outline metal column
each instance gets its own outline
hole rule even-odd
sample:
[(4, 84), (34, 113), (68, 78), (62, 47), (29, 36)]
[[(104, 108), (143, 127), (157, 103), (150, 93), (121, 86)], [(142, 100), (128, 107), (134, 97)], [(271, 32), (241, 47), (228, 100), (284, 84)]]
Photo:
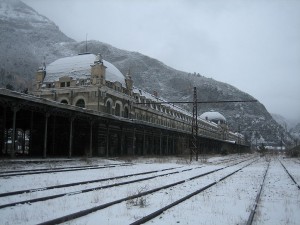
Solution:
[(146, 137), (145, 128), (143, 131), (143, 148), (142, 155), (146, 155)]
[(133, 138), (132, 142), (133, 140), (132, 145), (132, 151), (133, 155), (135, 155), (136, 141), (136, 128), (133, 128)]
[(73, 137), (73, 125), (74, 117), (72, 117), (70, 121), (70, 130), (69, 145), (69, 154), (68, 156), (69, 158), (72, 157), (72, 151)]
[(19, 110), (17, 106), (14, 106), (13, 109), (13, 126), (12, 130), (13, 128), (12, 139), (12, 148), (10, 154), (10, 155), (13, 159), (15, 156), (15, 144), (16, 128), (16, 114), (18, 110)]
[(161, 156), (162, 154), (162, 132), (160, 132), (160, 149), (159, 152)]
[(121, 127), (120, 142), (120, 155), (122, 156), (124, 153), (124, 145), (123, 147), (124, 143), (124, 133), (122, 125)]
[(6, 144), (7, 140), (5, 139), (7, 139), (6, 124), (6, 107), (3, 107), (3, 132), (2, 130), (3, 134), (3, 142), (1, 143), (2, 151), (3, 153), (7, 153)]
[(90, 138), (89, 153), (89, 157), (92, 157), (93, 147), (92, 142), (93, 144), (93, 123), (95, 122), (91, 121), (90, 122)]
[(175, 154), (175, 135), (173, 135), (172, 140), (172, 154)]
[(44, 143), (43, 154), (43, 158), (46, 158), (47, 154), (47, 146), (48, 130), (48, 119), (50, 115), (51, 114), (47, 113), (45, 115), (45, 123), (44, 138)]
[(169, 135), (167, 134), (166, 140), (167, 138), (166, 143), (166, 152), (168, 156), (169, 153), (169, 142), (168, 144), (169, 140)]
[(110, 132), (109, 128), (109, 124), (107, 122), (106, 126), (107, 128), (106, 143), (106, 157), (110, 156), (109, 155), (109, 132)]
[(54, 155), (55, 145), (55, 135), (56, 131), (55, 133), (56, 127), (56, 116), (53, 116), (53, 121), (52, 136), (52, 155)]

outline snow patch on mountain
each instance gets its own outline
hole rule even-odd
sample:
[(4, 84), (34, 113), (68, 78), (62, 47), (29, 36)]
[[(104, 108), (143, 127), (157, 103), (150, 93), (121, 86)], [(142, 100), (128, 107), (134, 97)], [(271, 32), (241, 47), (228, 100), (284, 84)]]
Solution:
[(31, 25), (41, 26), (45, 23), (50, 23), (54, 25), (54, 23), (48, 19), (46, 17), (39, 14), (31, 8), (24, 4), (24, 3), (17, 0), (1, 0), (0, 5), (0, 19), (3, 20), (9, 21), (13, 20), (24, 21), (25, 24), (27, 20), (28, 21), (29, 21)]

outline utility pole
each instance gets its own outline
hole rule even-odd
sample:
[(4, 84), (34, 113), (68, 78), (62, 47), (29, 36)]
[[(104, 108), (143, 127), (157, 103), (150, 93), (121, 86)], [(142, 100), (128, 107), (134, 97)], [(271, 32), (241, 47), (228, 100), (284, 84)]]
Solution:
[(88, 53), (87, 48), (87, 38), (88, 34), (86, 32), (86, 40), (85, 53)]
[(197, 108), (197, 91), (196, 87), (194, 87), (193, 100), (193, 111), (192, 128), (192, 145), (190, 148), (190, 161), (192, 161), (193, 153), (197, 154), (196, 155), (196, 161), (198, 161), (198, 124), (197, 113), (198, 115)]
[[(193, 107), (192, 112), (193, 110), (192, 127), (192, 139), (190, 149), (190, 161), (192, 161), (193, 154), (195, 153), (196, 157), (196, 161), (198, 161), (199, 150), (198, 135), (198, 121), (197, 114), (198, 116), (197, 108), (197, 104), (219, 103), (229, 103), (250, 102), (257, 102), (257, 100), (222, 100), (202, 101), (198, 101), (197, 98), (197, 90), (195, 86), (193, 89), (193, 101), (166, 101), (146, 102), (134, 102), (135, 105), (138, 105), (143, 104), (141, 105), (150, 104), (154, 105), (157, 104), (159, 105), (164, 104), (192, 104)], [(256, 141), (257, 143), (257, 139), (256, 137)], [(256, 146), (257, 148), (257, 144), (256, 142)]]

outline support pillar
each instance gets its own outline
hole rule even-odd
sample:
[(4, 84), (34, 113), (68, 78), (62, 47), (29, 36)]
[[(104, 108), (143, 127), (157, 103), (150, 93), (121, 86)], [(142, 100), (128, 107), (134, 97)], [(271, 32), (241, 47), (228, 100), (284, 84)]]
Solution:
[(169, 153), (169, 142), (168, 144), (169, 140), (169, 136), (167, 134), (166, 140), (167, 138), (166, 143), (166, 152), (168, 156)]
[(2, 145), (1, 154), (3, 153), (7, 153), (6, 145), (7, 139), (6, 124), (6, 107), (3, 107), (3, 132), (2, 130), (3, 134), (3, 140), (1, 144)]
[(144, 128), (143, 133), (143, 155), (146, 155), (146, 133)]
[(32, 111), (31, 110), (30, 123), (30, 130), (29, 145), (29, 155), (32, 150), (33, 133), (33, 118), (34, 114), (33, 116), (34, 112)]
[(151, 152), (152, 156), (154, 153), (155, 146), (153, 145), (155, 145), (154, 134), (152, 131), (152, 139)]
[(14, 106), (13, 109), (13, 125), (12, 130), (13, 128), (12, 137), (12, 148), (10, 154), (11, 158), (14, 158), (15, 156), (15, 144), (16, 128), (16, 114), (18, 110), (19, 110), (17, 106)]
[(55, 135), (56, 131), (55, 133), (56, 127), (56, 116), (53, 116), (53, 121), (52, 136), (52, 155), (54, 155), (55, 147)]
[(89, 153), (89, 157), (92, 157), (93, 153), (93, 144), (92, 146), (93, 140), (93, 123), (95, 122), (91, 121), (90, 122), (90, 138)]
[(133, 128), (133, 133), (132, 148), (132, 154), (135, 155), (136, 141), (136, 128)]
[(43, 154), (43, 158), (46, 158), (47, 156), (47, 146), (48, 130), (48, 119), (50, 115), (49, 113), (46, 113), (45, 118), (45, 123), (44, 138), (44, 143)]
[(173, 135), (172, 140), (172, 153), (174, 156), (175, 152), (175, 135)]
[(124, 133), (122, 125), (121, 127), (120, 142), (120, 155), (122, 156), (124, 153)]
[(106, 157), (110, 156), (109, 155), (109, 132), (110, 132), (109, 128), (109, 124), (107, 122), (106, 126), (107, 128), (106, 143)]
[(74, 117), (72, 117), (70, 121), (70, 130), (69, 145), (69, 150), (68, 157), (71, 158), (72, 156), (72, 151), (73, 137), (73, 125)]
[(160, 132), (160, 137), (159, 150), (159, 155), (162, 155), (162, 132)]
[(26, 128), (23, 128), (22, 139), (22, 154), (25, 155), (25, 140), (26, 142), (25, 137), (25, 132)]

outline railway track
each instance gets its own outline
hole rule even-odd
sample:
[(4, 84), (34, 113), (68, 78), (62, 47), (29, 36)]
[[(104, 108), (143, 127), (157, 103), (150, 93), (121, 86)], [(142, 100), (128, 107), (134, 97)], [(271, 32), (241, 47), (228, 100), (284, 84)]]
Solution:
[(278, 157), (278, 159), (279, 161), (282, 166), (287, 174), (291, 179), (293, 182), (298, 188), (300, 191), (300, 186), (299, 185), (295, 179), (292, 175), (288, 170), (286, 167)]
[[(211, 183), (202, 188), (197, 191), (190, 194), (181, 199), (173, 204), (178, 204), (183, 201), (201, 192), (223, 180), (224, 180), (246, 167), (258, 160), (253, 158), (244, 160), (229, 166), (224, 167), (206, 172), (192, 177), (169, 184), (155, 188), (142, 192), (125, 197), (94, 207), (86, 209), (73, 213), (54, 219), (40, 223), (41, 224), (55, 224), (73, 220), (73, 219), (85, 216), (93, 212), (104, 209), (117, 204), (144, 196), (152, 194), (159, 191), (169, 189), (182, 184), (184, 185), (187, 182), (191, 182), (197, 179), (216, 172), (242, 163), (246, 164), (222, 177), (218, 180)], [(165, 207), (163, 211), (167, 209)], [(172, 207), (171, 205), (168, 207)], [(135, 223), (138, 224), (140, 223)]]
[[(145, 172), (129, 174), (124, 175), (120, 176), (106, 178), (90, 180), (78, 182), (69, 183), (58, 185), (49, 186), (36, 188), (28, 189), (24, 189), (16, 191), (1, 193), (0, 194), (0, 198), (10, 196), (34, 192), (39, 191), (49, 190), (57, 188), (62, 188), (74, 186), (79, 185), (89, 184), (99, 182), (118, 179), (135, 176), (142, 175), (165, 171), (177, 168), (181, 168), (183, 166), (178, 166), (180, 167), (175, 167), (159, 170), (154, 170)], [(237, 160), (235, 157), (234, 159), (226, 160), (226, 163)], [(82, 168), (80, 167), (64, 167), (59, 169), (72, 168)], [(24, 171), (31, 172), (36, 170), (21, 170)], [(118, 163), (119, 164), (105, 164), (108, 165), (123, 165)], [(7, 171), (5, 172), (1, 172), (4, 173), (8, 173), (12, 171)], [(247, 157), (243, 157), (242, 159), (247, 159)], [(87, 166), (83, 166), (84, 169)], [(50, 169), (46, 169), (44, 170), (48, 170)], [(127, 163), (124, 164), (127, 165)], [(1, 204), (0, 207), (1, 209)]]
[[(268, 167), (265, 173), (264, 178), (259, 191), (256, 197), (255, 202), (252, 209), (248, 219), (246, 225), (252, 225), (253, 221), (254, 221), (254, 217), (257, 210), (258, 203), (260, 200), (261, 194), (264, 184), (265, 179), (269, 168), (270, 163), (269, 162)], [(278, 158), (277, 158), (279, 162), (283, 168), (286, 173), (293, 182), (297, 187), (299, 190), (300, 188), (300, 186), (299, 185), (291, 174), (286, 167), (282, 161)]]
[(163, 213), (167, 210), (173, 207), (178, 205), (183, 202), (200, 193), (212, 187), (218, 183), (228, 178), (245, 168), (251, 165), (254, 161), (253, 161), (230, 173), (225, 176), (224, 176), (216, 181), (213, 182), (181, 198), (153, 212), (129, 224), (132, 225), (138, 225), (143, 224), (157, 217)]
[[(168, 173), (141, 178), (133, 180), (116, 183), (108, 185), (104, 185), (91, 188), (83, 189), (76, 191), (66, 192), (59, 194), (54, 195), (50, 195), (43, 197), (33, 199), (29, 199), (21, 201), (0, 205), (0, 209), (13, 206), (27, 203), (31, 203), (48, 200), (80, 193), (84, 193), (102, 189), (129, 184), (143, 181), (153, 179), (159, 177), (175, 174), (192, 170), (193, 169), (197, 169), (202, 167), (195, 167), (197, 168), (192, 168), (186, 169), (179, 171), (175, 171)], [(140, 173), (131, 174), (122, 176), (115, 177), (111, 177), (97, 180), (92, 180), (83, 182), (71, 183), (63, 185), (60, 185), (48, 187), (37, 189), (29, 189), (22, 192), (22, 191), (11, 192), (7, 193), (1, 193), (0, 197), (17, 195), (26, 193), (30, 193), (34, 191), (43, 191), (52, 189), (56, 188), (69, 187), (85, 184), (88, 184), (98, 182), (109, 181), (123, 178), (127, 178), (135, 176), (144, 175), (171, 170), (178, 168), (178, 167), (174, 168), (171, 168), (160, 170), (151, 171)]]
[[(36, 172), (41, 171), (48, 171), (56, 169), (72, 169), (83, 168), (96, 167), (100, 165), (88, 165), (86, 166), (76, 166), (62, 167), (46, 168), (31, 169), (17, 170), (12, 170), (2, 171), (1, 170), (0, 175), (4, 174), (19, 173), (33, 172), (38, 171)], [(102, 166), (107, 166), (118, 165), (121, 163), (118, 163), (114, 164), (105, 164)]]
[(57, 188), (62, 188), (80, 185), (89, 184), (93, 183), (106, 181), (111, 180), (119, 179), (129, 177), (141, 175), (144, 175), (159, 172), (170, 170), (177, 168), (181, 168), (179, 167), (173, 167), (169, 168), (160, 170), (153, 170), (145, 172), (129, 174), (124, 175), (120, 176), (104, 178), (100, 179), (89, 180), (85, 181), (68, 183), (60, 185), (57, 185), (42, 187), (30, 189), (26, 189), (10, 192), (0, 193), (0, 197), (4, 197), (22, 194), (35, 192), (38, 191), (42, 191), (49, 190)]
[(114, 167), (121, 166), (129, 166), (134, 165), (131, 163), (122, 163), (118, 164), (108, 164), (93, 166), (72, 167), (65, 167), (49, 169), (42, 169), (24, 170), (20, 170), (16, 172), (10, 171), (5, 171), (0, 173), (0, 178), (10, 177), (17, 176), (31, 175), (40, 174), (53, 173), (66, 172), (75, 171), (86, 170), (101, 169)]
[(262, 189), (263, 191), (263, 185), (264, 187), (266, 177), (269, 169), (270, 163), (271, 162), (269, 162), (266, 170), (263, 177), (262, 184), (261, 182), (260, 188), (256, 197), (251, 211), (247, 221), (246, 225), (250, 225), (254, 222), (253, 221), (257, 208), (258, 204), (260, 200)]
[[(261, 200), (261, 194), (264, 187), (266, 178), (269, 169), (270, 161), (269, 163), (263, 179), (260, 189), (257, 195), (250, 214), (246, 224), (244, 225), (251, 225), (255, 222), (256, 222), (261, 219), (261, 213), (260, 216), (255, 216), (256, 214), (257, 209), (259, 206), (259, 204), (258, 204)], [(277, 159), (278, 161), (282, 167), (282, 168), (285, 172), (287, 176), (291, 179), (296, 186), (298, 186), (297, 187), (299, 191), (300, 187), (299, 185), (291, 174), (286, 167), (282, 161), (278, 158)], [(263, 220), (259, 222), (261, 223)], [(267, 201), (266, 199), (265, 201)], [(279, 222), (278, 220), (277, 222)]]
[(226, 163), (230, 163), (230, 162), (245, 158), (243, 155), (242, 157), (240, 156), (232, 158), (231, 158), (220, 160), (216, 162), (211, 163), (214, 165), (217, 165)]

